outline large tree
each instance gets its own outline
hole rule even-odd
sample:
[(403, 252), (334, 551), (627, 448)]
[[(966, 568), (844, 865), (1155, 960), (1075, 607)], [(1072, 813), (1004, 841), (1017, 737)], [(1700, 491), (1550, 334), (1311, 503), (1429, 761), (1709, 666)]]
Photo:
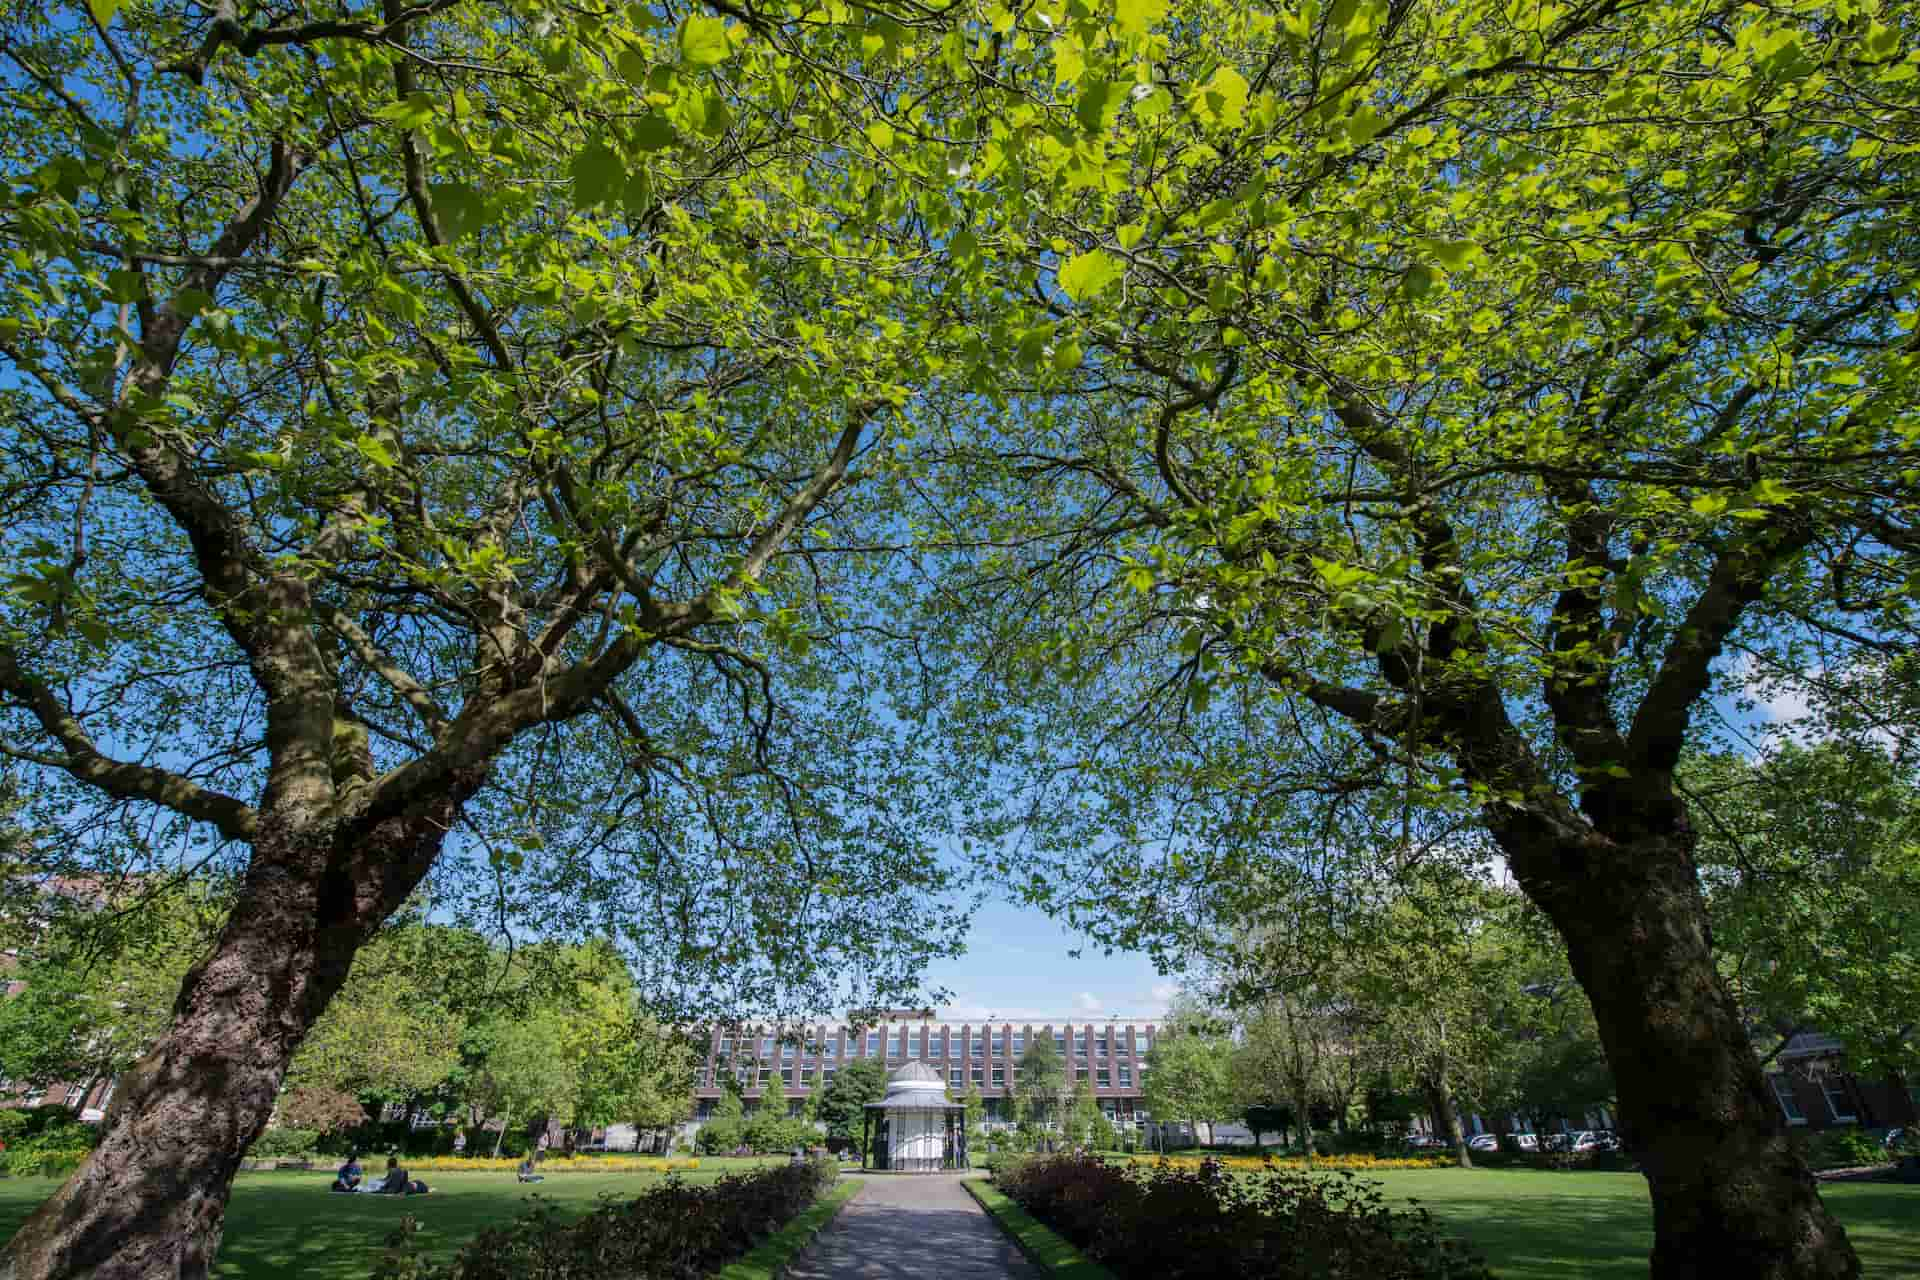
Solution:
[[(859, 144), (908, 60), (859, 13), (783, 29), (686, 8), (395, 0), (302, 7), (95, 0), (9, 8), (1, 22), (0, 415), (7, 593), (0, 607), (0, 749), (32, 774), (43, 809), (86, 832), (126, 819), (187, 860), (222, 859), (239, 881), (223, 934), (180, 986), (170, 1027), (119, 1088), (113, 1121), (91, 1159), (13, 1236), (0, 1267), (7, 1278), (205, 1276), (218, 1248), (231, 1174), (269, 1117), (289, 1060), (347, 977), (356, 950), (421, 883), (451, 842), (473, 852), (489, 912), (522, 904), (515, 868), (540, 863), (552, 928), (578, 926), (596, 885), (616, 884), (650, 978), (671, 989), (821, 1002), (851, 954), (892, 1003), (945, 930), (922, 928), (936, 865), (921, 844), (903, 727), (874, 715), (853, 671), (864, 651), (834, 638), (863, 619), (843, 574), (869, 542), (852, 527), (912, 394), (940, 364), (920, 280), (928, 258)], [(97, 840), (76, 842), (81, 864), (115, 856)], [(858, 94), (830, 69), (858, 63)]]
[[(1030, 49), (976, 165), (964, 242), (980, 249), (981, 306), (1003, 359), (981, 383), (1009, 412), (940, 457), (953, 479), (940, 516), (965, 560), (942, 594), (1016, 697), (1056, 696), (1026, 741), (964, 725), (1015, 770), (1069, 794), (1117, 773), (1093, 840), (1071, 820), (1099, 805), (1046, 793), (1025, 810), (1064, 838), (1024, 840), (1010, 876), (1028, 892), (1137, 937), (1180, 923), (1213, 886), (1251, 879), (1245, 859), (1200, 846), (1182, 811), (1195, 794), (1236, 785), (1267, 810), (1341, 812), (1368, 794), (1474, 812), (1520, 885), (1563, 937), (1618, 1082), (1621, 1119), (1653, 1194), (1656, 1275), (1850, 1276), (1859, 1265), (1783, 1128), (1714, 955), (1696, 868), (1699, 825), (1675, 772), (1730, 680), (1733, 642), (1789, 663), (1805, 650), (1907, 646), (1916, 538), (1914, 203), (1920, 106), (1912, 12), (1859, 5), (1342, 3), (1293, 9), (1141, 4), (1056, 22), (1051, 11), (1008, 17), (1008, 50)], [(1434, 828), (1410, 814), (1399, 856), (1412, 857)]]

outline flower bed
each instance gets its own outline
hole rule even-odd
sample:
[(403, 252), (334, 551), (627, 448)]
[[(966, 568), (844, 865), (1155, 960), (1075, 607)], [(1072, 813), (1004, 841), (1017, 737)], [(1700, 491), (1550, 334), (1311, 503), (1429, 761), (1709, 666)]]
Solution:
[(1173, 1164), (1117, 1165), (1089, 1156), (1066, 1155), (1013, 1164), (998, 1173), (997, 1185), (1012, 1199), (1125, 1280), (1424, 1280), (1491, 1280), (1485, 1265), (1458, 1242), (1442, 1238), (1426, 1209), (1398, 1213), (1387, 1208), (1377, 1185), (1361, 1182), (1345, 1169), (1321, 1179), (1288, 1169), (1271, 1168), (1259, 1176), (1230, 1176), (1219, 1160), (1184, 1169)]
[(838, 1177), (832, 1162), (812, 1161), (796, 1165), (771, 1166), (697, 1186), (674, 1178), (629, 1201), (608, 1203), (583, 1217), (567, 1216), (551, 1204), (541, 1204), (510, 1225), (482, 1231), (448, 1262), (431, 1262), (419, 1249), (413, 1217), (404, 1218), (373, 1272), (373, 1280), (581, 1280), (586, 1277), (646, 1277), (650, 1280), (698, 1280), (745, 1254), (814, 1204)]
[[(1315, 1156), (1313, 1171), (1366, 1171), (1440, 1168), (1454, 1163), (1451, 1153), (1444, 1155), (1386, 1157), (1364, 1154)], [(1278, 1157), (1242, 1157), (1134, 1156), (1132, 1163), (1158, 1166), (1163, 1163), (1169, 1167), (1196, 1171), (1209, 1161), (1231, 1172), (1258, 1171), (1270, 1169), (1303, 1170), (1307, 1168), (1304, 1158), (1294, 1156)]]
[[(605, 1155), (583, 1156), (545, 1156), (538, 1161), (538, 1172), (542, 1174), (573, 1172), (602, 1173), (674, 1172), (699, 1169), (699, 1159)], [(522, 1161), (515, 1158), (436, 1156), (432, 1157), (402, 1157), (402, 1163), (411, 1171), (463, 1172), (514, 1171)]]

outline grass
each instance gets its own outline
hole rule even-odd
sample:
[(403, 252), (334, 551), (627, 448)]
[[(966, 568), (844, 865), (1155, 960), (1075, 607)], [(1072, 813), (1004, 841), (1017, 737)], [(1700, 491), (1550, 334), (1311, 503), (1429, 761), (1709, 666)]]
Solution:
[[(423, 1197), (346, 1196), (329, 1193), (333, 1170), (242, 1174), (235, 1181), (223, 1246), (214, 1273), (216, 1280), (276, 1280), (293, 1275), (305, 1280), (367, 1280), (374, 1259), (403, 1214), (411, 1214), (421, 1226), (420, 1245), (435, 1257), (445, 1257), (485, 1227), (506, 1223), (531, 1206), (534, 1195), (564, 1210), (583, 1213), (595, 1207), (600, 1197), (630, 1198), (663, 1180), (661, 1174), (560, 1174), (536, 1185), (518, 1185), (511, 1173), (425, 1173), (434, 1194)], [(0, 1179), (0, 1238), (6, 1238), (58, 1184), (58, 1179)], [(689, 1182), (708, 1182), (758, 1162), (744, 1160), (720, 1160), (680, 1176)]]
[[(1432, 1211), (1447, 1233), (1467, 1240), (1502, 1280), (1644, 1280), (1653, 1238), (1648, 1186), (1638, 1174), (1611, 1173), (1436, 1169), (1379, 1171), (1355, 1175), (1379, 1185), (1394, 1208), (1415, 1203)], [(1920, 1185), (1873, 1183), (1828, 1183), (1821, 1186), (1823, 1200), (1842, 1223), (1861, 1258), (1865, 1274), (1879, 1280), (1920, 1280)], [(1034, 1226), (1046, 1229), (1016, 1206), (1009, 1206)], [(986, 1205), (1005, 1225), (1009, 1221), (990, 1203)], [(1019, 1239), (1020, 1230), (1009, 1224), (1008, 1231)]]
[(1074, 1245), (1037, 1219), (983, 1178), (967, 1178), (962, 1184), (1013, 1239), (1029, 1260), (1044, 1273), (1065, 1280), (1114, 1280), (1112, 1273), (1102, 1265), (1084, 1257)]
[(741, 1259), (722, 1268), (716, 1280), (773, 1280), (866, 1184), (858, 1180), (844, 1179), (837, 1183), (815, 1204), (803, 1212)]
[[(534, 1193), (563, 1209), (585, 1212), (603, 1195), (631, 1198), (661, 1179), (658, 1174), (563, 1174), (524, 1188), (508, 1174), (429, 1174), (435, 1195), (411, 1198), (331, 1195), (330, 1172), (243, 1174), (236, 1182), (216, 1280), (266, 1280), (295, 1275), (305, 1280), (365, 1280), (385, 1237), (405, 1212), (422, 1225), (421, 1244), (443, 1257), (482, 1228), (508, 1221), (528, 1206)], [(1624, 1280), (1645, 1277), (1652, 1236), (1646, 1184), (1635, 1174), (1440, 1170), (1385, 1171), (1369, 1175), (1396, 1204), (1415, 1200), (1485, 1255), (1501, 1280)], [(1920, 1280), (1920, 1186), (1876, 1183), (1824, 1184), (1822, 1195), (1849, 1232), (1870, 1277)], [(0, 1238), (6, 1237), (58, 1185), (53, 1179), (0, 1179)], [(706, 1160), (686, 1179), (703, 1182), (762, 1161)], [(1035, 1255), (1038, 1264), (1072, 1280), (1101, 1280), (1104, 1270), (1062, 1272), (1045, 1252)], [(1019, 1226), (1006, 1227), (1027, 1248)]]
[[(1438, 1169), (1385, 1171), (1358, 1175), (1379, 1183), (1390, 1202), (1416, 1201), (1440, 1219), (1449, 1233), (1469, 1241), (1502, 1280), (1564, 1280), (1572, 1276), (1609, 1280), (1645, 1276), (1653, 1238), (1647, 1182), (1639, 1174)], [(1822, 1198), (1846, 1229), (1870, 1277), (1920, 1277), (1920, 1186), (1877, 1183), (1828, 1183), (1821, 1187)]]

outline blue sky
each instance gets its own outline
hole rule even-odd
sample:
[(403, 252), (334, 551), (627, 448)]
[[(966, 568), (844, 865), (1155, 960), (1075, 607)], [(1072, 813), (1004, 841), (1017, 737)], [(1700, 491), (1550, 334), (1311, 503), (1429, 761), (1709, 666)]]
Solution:
[[(928, 986), (949, 988), (953, 998), (938, 1007), (942, 1016), (957, 1019), (997, 1018), (1007, 1020), (1085, 1016), (1157, 1017), (1163, 1015), (1177, 984), (1158, 974), (1145, 954), (1119, 951), (1110, 956), (1036, 909), (992, 901), (975, 913), (965, 955), (956, 960), (936, 962), (928, 971)], [(1751, 735), (1765, 725), (1786, 726), (1808, 714), (1805, 694), (1787, 687), (1758, 696), (1753, 713), (1738, 711), (1725, 696), (1713, 705), (1724, 728), (1732, 730), (1750, 752), (1757, 745)]]
[[(1059, 1019), (1063, 1017), (1159, 1017), (1174, 991), (1173, 982), (1158, 975), (1145, 954), (1118, 951), (1108, 957), (1036, 909), (989, 902), (975, 914), (964, 957), (931, 965), (927, 985), (951, 989), (953, 999), (937, 1007), (941, 1016), (957, 1019)], [(1077, 959), (1069, 953), (1078, 947), (1083, 952)]]

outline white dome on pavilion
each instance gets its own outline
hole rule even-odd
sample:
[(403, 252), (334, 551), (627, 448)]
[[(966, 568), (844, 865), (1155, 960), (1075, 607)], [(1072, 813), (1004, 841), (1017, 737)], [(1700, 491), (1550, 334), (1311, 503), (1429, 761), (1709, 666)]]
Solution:
[(941, 1073), (924, 1063), (916, 1061), (906, 1064), (890, 1072), (883, 1104), (890, 1109), (918, 1105), (942, 1107), (946, 1105), (946, 1083)]

